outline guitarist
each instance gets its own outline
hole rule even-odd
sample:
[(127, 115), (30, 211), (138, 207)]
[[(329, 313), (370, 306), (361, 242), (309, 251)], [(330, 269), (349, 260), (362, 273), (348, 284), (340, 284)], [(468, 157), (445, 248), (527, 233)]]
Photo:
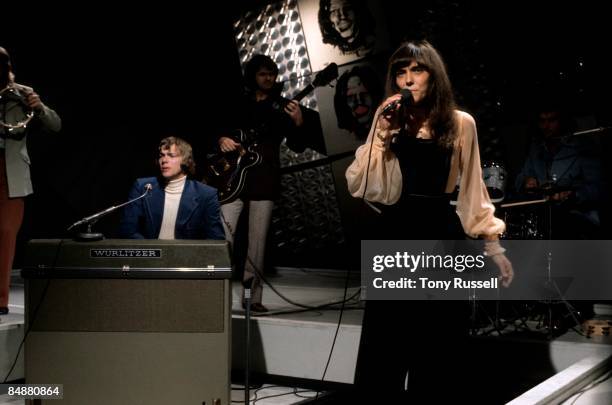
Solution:
[[(306, 134), (314, 130), (321, 131), (319, 121), (310, 118), (310, 114), (317, 114), (302, 108), (297, 101), (281, 98), (280, 93), (282, 86), (276, 82), (278, 74), (278, 67), (272, 59), (263, 55), (255, 55), (245, 66), (246, 93), (239, 105), (234, 109), (239, 126), (252, 138), (250, 143), (261, 157), (261, 162), (248, 170), (244, 187), (236, 199), (221, 206), (222, 216), (227, 239), (233, 243), (240, 214), (244, 208), (248, 208), (248, 245), (243, 280), (252, 282), (251, 289), (252, 293), (251, 308), (252, 312), (266, 312), (267, 308), (262, 303), (262, 281), (260, 275), (263, 271), (266, 242), (274, 201), (280, 194), (280, 145), (286, 137), (288, 147), (298, 152), (304, 151)], [(243, 146), (240, 141), (227, 134), (218, 137), (218, 146), (222, 152), (232, 152)]]

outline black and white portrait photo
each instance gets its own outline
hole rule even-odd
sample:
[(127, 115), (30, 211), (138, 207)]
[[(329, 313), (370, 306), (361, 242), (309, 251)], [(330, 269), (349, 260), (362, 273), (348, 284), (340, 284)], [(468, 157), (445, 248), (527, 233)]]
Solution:
[(340, 65), (352, 62), (374, 53), (382, 48), (381, 44), (384, 44), (382, 29), (384, 25), (377, 16), (376, 12), (378, 8), (374, 2), (363, 0), (300, 0), (298, 4), (303, 25), (306, 42), (313, 71), (319, 71), (332, 62)]

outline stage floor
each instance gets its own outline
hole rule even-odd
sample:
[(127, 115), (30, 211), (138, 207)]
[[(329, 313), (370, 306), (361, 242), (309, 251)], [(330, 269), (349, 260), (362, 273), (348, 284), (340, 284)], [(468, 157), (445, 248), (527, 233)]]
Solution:
[[(262, 387), (258, 385), (251, 390), (252, 400), (257, 394), (258, 404), (289, 404), (304, 403), (317, 393), (307, 389), (307, 382), (321, 380), (333, 345), (333, 350), (324, 380), (347, 386), (353, 382), (363, 315), (362, 303), (359, 299), (359, 272), (352, 272), (346, 284), (346, 272), (334, 270), (280, 268), (266, 277), (272, 286), (264, 286), (263, 302), (271, 312), (252, 316), (251, 326), (251, 364), (253, 375), (252, 382), (267, 383)], [(465, 372), (471, 374), (480, 391), (488, 389), (488, 393), (479, 395), (490, 399), (489, 403), (500, 403), (501, 394), (496, 394), (512, 382), (513, 388), (503, 396), (507, 400), (531, 387), (572, 364), (595, 353), (612, 352), (612, 341), (604, 339), (588, 339), (570, 331), (551, 341), (533, 339), (521, 335), (483, 336), (472, 338), (468, 349), (479, 353), (472, 364), (463, 365)], [(0, 370), (3, 379), (13, 361), (23, 334), (24, 292), (22, 283), (16, 270), (11, 290), (10, 314), (0, 317)], [(243, 401), (244, 395), (241, 385), (244, 366), (245, 340), (245, 314), (241, 304), (241, 282), (233, 281), (232, 289), (232, 367), (236, 376), (231, 394), (234, 401)], [(608, 380), (578, 398), (577, 405), (591, 399), (591, 404), (608, 403), (598, 400), (602, 398), (608, 399), (612, 388), (612, 382)], [(326, 308), (308, 309), (289, 303), (274, 292), (272, 287), (295, 304), (314, 307), (342, 301), (345, 285), (349, 285), (345, 297), (352, 297), (345, 305), (339, 329), (340, 311), (339, 303)], [(10, 380), (23, 379), (23, 362), (21, 354)], [(0, 395), (0, 404), (23, 404), (23, 400), (10, 402)], [(285, 383), (278, 383), (278, 377), (285, 379)], [(497, 374), (497, 369), (503, 370), (501, 375)]]
[[(251, 364), (253, 375), (272, 375), (296, 380), (296, 385), (263, 384), (251, 389), (251, 399), (257, 399), (257, 404), (292, 404), (307, 401), (309, 396), (316, 396), (316, 392), (299, 386), (299, 379), (320, 380), (329, 356), (340, 316), (340, 303), (343, 299), (347, 273), (343, 271), (287, 268), (277, 268), (275, 273), (266, 277), (270, 285), (264, 287), (263, 302), (270, 311), (264, 314), (253, 314), (251, 324)], [(359, 300), (359, 274), (355, 271), (349, 278), (346, 296), (352, 298), (346, 304), (329, 368), (325, 380), (346, 383), (352, 383), (361, 329), (362, 304)], [(24, 287), (18, 273), (15, 269), (11, 286), (9, 314), (0, 319), (0, 372), (3, 378), (9, 370), (23, 335), (24, 323)], [(232, 281), (232, 349), (233, 369), (244, 370), (245, 336), (245, 312), (242, 307), (242, 289), (240, 281)], [(24, 377), (22, 353), (12, 374), (9, 380), (17, 380)], [(232, 399), (238, 401), (244, 400), (244, 391), (240, 387), (241, 380), (232, 388)], [(0, 395), (0, 404), (24, 404), (19, 400), (10, 400)], [(293, 303), (289, 303), (274, 292), (273, 288)], [(314, 310), (303, 307), (320, 307)]]
[[(362, 304), (359, 300), (359, 275), (356, 271), (349, 275), (345, 304), (340, 326), (340, 307), (345, 295), (346, 271), (283, 268), (278, 268), (275, 275), (265, 276), (269, 284), (264, 287), (263, 303), (271, 312), (251, 316), (251, 368), (252, 372), (321, 381), (333, 344), (333, 351), (325, 377), (326, 381), (351, 384), (353, 379), (361, 330), (361, 323), (363, 315)], [(241, 305), (242, 289), (239, 283), (233, 283), (233, 322), (232, 326), (233, 348), (233, 369), (244, 369), (246, 330), (245, 313)]]

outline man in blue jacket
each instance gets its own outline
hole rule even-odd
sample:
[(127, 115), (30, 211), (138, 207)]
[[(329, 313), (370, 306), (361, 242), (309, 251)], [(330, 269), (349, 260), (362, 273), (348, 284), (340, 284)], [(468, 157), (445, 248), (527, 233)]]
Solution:
[(195, 165), (191, 145), (179, 137), (167, 137), (160, 141), (158, 162), (161, 176), (137, 179), (129, 194), (129, 200), (142, 195), (149, 186), (151, 190), (146, 197), (126, 206), (120, 228), (121, 237), (139, 239), (213, 239), (224, 240), (225, 236), (219, 214), (219, 204), (216, 189), (187, 178), (195, 173)]

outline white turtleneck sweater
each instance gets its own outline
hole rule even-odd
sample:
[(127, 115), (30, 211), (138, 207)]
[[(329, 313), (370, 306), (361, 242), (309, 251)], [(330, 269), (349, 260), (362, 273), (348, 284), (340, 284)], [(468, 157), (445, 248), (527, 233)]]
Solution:
[(186, 175), (180, 178), (169, 182), (165, 188), (165, 198), (163, 216), (159, 235), (158, 239), (175, 239), (175, 230), (177, 215), (182, 194), (186, 181)]

